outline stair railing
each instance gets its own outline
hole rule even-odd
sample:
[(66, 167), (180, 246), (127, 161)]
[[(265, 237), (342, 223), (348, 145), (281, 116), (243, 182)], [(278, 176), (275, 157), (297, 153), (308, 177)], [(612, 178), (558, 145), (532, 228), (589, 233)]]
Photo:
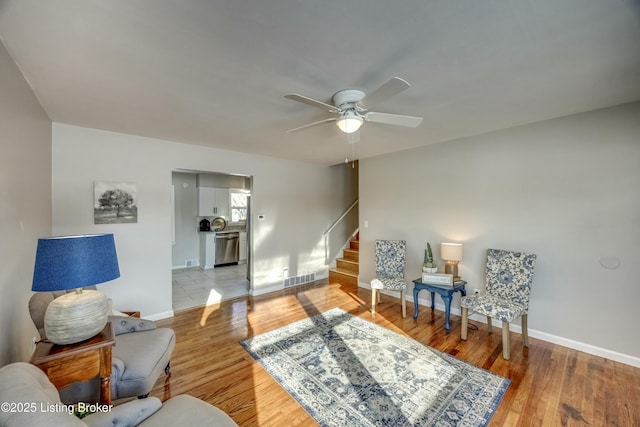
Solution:
[(326, 236), (344, 219), (355, 206), (360, 202), (357, 198), (345, 211), (327, 230), (324, 234)]
[[(325, 262), (327, 266), (336, 258), (338, 253), (345, 244), (357, 230), (358, 226), (358, 218), (357, 211), (353, 209), (358, 205), (359, 201), (357, 198), (324, 233), (325, 247)], [(340, 235), (335, 239), (330, 239), (331, 232), (340, 225)], [(332, 246), (332, 241), (338, 242), (338, 246), (334, 243)], [(354, 210), (355, 215), (351, 214)]]

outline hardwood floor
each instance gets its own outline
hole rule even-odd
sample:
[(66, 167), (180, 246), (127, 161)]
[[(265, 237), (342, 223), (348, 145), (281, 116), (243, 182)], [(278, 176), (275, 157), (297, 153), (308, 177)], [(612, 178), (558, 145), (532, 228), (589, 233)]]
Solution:
[[(444, 331), (444, 313), (421, 306), (419, 318), (415, 322), (411, 315), (401, 318), (399, 300), (383, 295), (375, 316), (369, 312), (370, 291), (350, 285), (329, 285), (325, 281), (254, 298), (244, 297), (214, 305), (181, 311), (174, 318), (161, 321), (159, 325), (173, 328), (177, 336), (177, 343), (172, 359), (172, 375), (166, 378), (162, 376), (150, 394), (165, 400), (178, 394), (189, 394), (216, 405), (227, 413), (241, 426), (308, 426), (317, 424), (287, 392), (237, 343), (241, 340), (321, 312), (338, 307), (473, 364), (508, 378), (512, 381), (489, 426), (640, 426), (640, 369), (531, 338), (529, 349), (523, 348), (520, 334), (511, 334), (512, 349), (510, 362), (502, 359), (501, 332), (495, 327), (493, 335), (488, 335), (484, 324), (473, 322), (479, 329), (469, 331), (468, 341), (460, 341), (460, 317), (451, 315), (451, 334)], [(407, 303), (407, 313), (413, 313), (413, 304)]]

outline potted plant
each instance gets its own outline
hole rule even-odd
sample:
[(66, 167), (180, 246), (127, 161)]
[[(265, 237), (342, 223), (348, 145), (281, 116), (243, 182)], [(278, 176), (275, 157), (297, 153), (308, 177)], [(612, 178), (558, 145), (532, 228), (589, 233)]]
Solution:
[(423, 272), (433, 273), (437, 272), (437, 265), (434, 261), (432, 251), (430, 244), (431, 243), (427, 243), (427, 246), (424, 253), (424, 258), (423, 269), (422, 267)]

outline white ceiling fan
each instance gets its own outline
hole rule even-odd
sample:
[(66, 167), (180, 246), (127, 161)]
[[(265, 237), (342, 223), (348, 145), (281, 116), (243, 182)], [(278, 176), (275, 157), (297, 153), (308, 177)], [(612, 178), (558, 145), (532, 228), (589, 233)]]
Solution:
[(333, 122), (344, 132), (348, 134), (358, 131), (364, 121), (411, 127), (416, 127), (422, 123), (424, 118), (369, 111), (370, 107), (391, 97), (409, 88), (411, 84), (398, 77), (394, 77), (373, 92), (368, 95), (362, 91), (354, 89), (341, 90), (333, 95), (333, 105), (295, 93), (285, 95), (286, 98), (326, 110), (338, 116), (329, 118), (288, 130), (287, 132), (295, 132), (326, 123)]

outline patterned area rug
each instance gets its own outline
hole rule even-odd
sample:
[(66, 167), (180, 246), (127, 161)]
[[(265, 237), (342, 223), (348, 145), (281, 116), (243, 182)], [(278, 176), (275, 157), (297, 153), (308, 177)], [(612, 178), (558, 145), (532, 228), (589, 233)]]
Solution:
[(474, 366), (377, 325), (336, 308), (326, 312), (243, 341), (241, 345), (292, 395), (321, 426), (335, 427), (352, 426), (486, 426), (509, 384), (509, 380)]

